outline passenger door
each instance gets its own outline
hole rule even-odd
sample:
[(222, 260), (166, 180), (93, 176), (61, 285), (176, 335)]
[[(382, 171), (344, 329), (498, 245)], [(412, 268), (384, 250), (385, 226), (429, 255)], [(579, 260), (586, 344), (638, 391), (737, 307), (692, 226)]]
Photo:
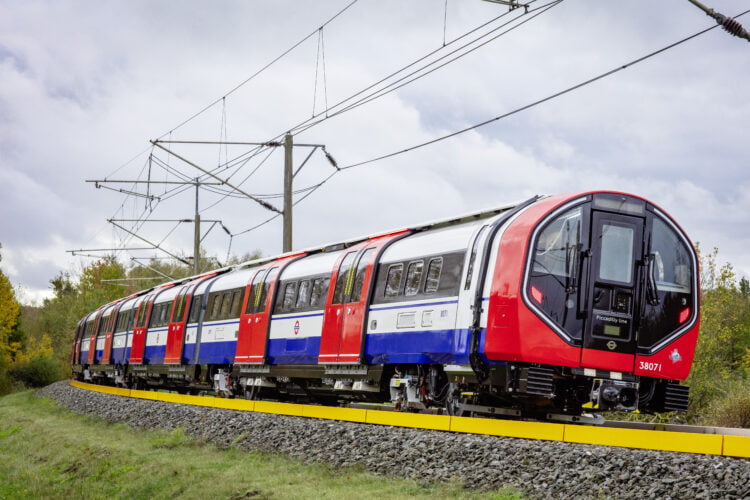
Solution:
[(191, 286), (187, 285), (183, 287), (175, 298), (175, 303), (167, 334), (167, 340), (165, 352), (164, 363), (168, 364), (181, 363), (184, 338), (184, 331), (187, 314), (187, 305), (190, 298), (190, 292), (195, 289), (195, 285)]
[(331, 282), (336, 284), (330, 288), (324, 315), (320, 352), (318, 361), (322, 364), (333, 363), (357, 364), (363, 362), (365, 339), (365, 327), (371, 287), (377, 258), (387, 245), (408, 234), (411, 231), (405, 230), (399, 232), (372, 238), (354, 247), (339, 259)]

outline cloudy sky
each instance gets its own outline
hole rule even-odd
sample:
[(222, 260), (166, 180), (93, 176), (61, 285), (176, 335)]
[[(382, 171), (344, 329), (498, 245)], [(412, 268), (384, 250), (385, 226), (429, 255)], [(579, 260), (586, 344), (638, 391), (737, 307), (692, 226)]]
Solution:
[[(0, 267), (20, 289), (24, 302), (38, 301), (49, 293), (49, 280), (63, 269), (74, 273), (92, 259), (65, 251), (146, 247), (106, 219), (139, 219), (147, 222), (117, 222), (175, 254), (192, 254), (192, 225), (157, 221), (193, 218), (196, 192), (175, 190), (175, 184), (103, 184), (155, 197), (130, 196), (85, 182), (92, 179), (174, 181), (204, 176), (199, 170), (150, 145), (150, 140), (265, 142), (293, 129), (295, 144), (322, 144), (342, 167), (400, 151), (510, 112), (616, 68), (716, 24), (687, 0), (601, 2), (596, 0), (532, 1), (529, 13), (480, 0), (348, 1), (119, 1), (97, 2), (0, 0)], [(669, 211), (704, 248), (719, 247), (721, 261), (731, 261), (740, 275), (750, 275), (750, 137), (750, 44), (717, 28), (631, 67), (525, 111), (435, 144), (337, 173), (316, 191), (307, 190), (336, 172), (318, 149), (296, 176), (294, 247), (302, 248), (520, 200), (535, 194), (602, 188), (630, 192), (647, 197)], [(220, 260), (257, 249), (269, 256), (281, 251), (281, 219), (246, 232), (274, 215), (250, 199), (226, 195), (212, 185), (198, 194), (202, 219), (220, 220), (233, 237), (217, 226), (206, 236), (203, 246)], [(281, 208), (283, 150), (233, 146), (169, 144), (173, 152)], [(744, 0), (714, 1), (713, 7), (730, 16), (749, 8)], [(121, 261), (165, 255), (149, 249), (117, 252)], [(294, 149), (295, 165), (300, 166), (311, 148)], [(739, 19), (750, 28), (750, 15)]]

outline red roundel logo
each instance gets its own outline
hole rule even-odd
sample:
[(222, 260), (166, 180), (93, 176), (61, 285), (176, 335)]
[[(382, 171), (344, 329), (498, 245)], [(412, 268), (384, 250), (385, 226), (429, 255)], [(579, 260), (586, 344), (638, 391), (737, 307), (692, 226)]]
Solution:
[(294, 325), (294, 333), (296, 336), (299, 332), (300, 328), (300, 324), (298, 320), (297, 320)]

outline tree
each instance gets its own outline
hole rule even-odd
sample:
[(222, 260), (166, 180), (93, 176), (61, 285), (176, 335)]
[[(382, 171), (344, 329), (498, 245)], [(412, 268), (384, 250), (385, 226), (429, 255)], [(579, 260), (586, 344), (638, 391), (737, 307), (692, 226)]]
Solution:
[[(0, 395), (9, 392), (11, 386), (7, 375), (16, 354), (22, 347), (19, 328), (20, 309), (20, 305), (17, 301), (13, 287), (5, 274), (0, 269)], [(2, 257), (0, 254), (0, 262)]]

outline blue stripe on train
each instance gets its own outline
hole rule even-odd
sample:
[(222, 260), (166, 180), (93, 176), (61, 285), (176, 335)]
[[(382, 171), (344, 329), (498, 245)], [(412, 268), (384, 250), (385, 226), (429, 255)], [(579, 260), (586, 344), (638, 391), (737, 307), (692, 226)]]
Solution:
[[(380, 333), (372, 333), (368, 335), (365, 348), (365, 356), (367, 364), (399, 363), (432, 363), (469, 364), (471, 333), (469, 329), (447, 329), (441, 330), (407, 331)], [(320, 346), (320, 337), (270, 339), (269, 344), (268, 356), (270, 364), (317, 364)], [(233, 364), (236, 350), (236, 340), (222, 342), (213, 342), (201, 344), (198, 364)], [(149, 364), (163, 363), (165, 346), (147, 346), (144, 361)], [(183, 356), (183, 364), (195, 364), (196, 343), (184, 345)], [(126, 361), (125, 349), (114, 349), (113, 363)], [(480, 352), (482, 352), (484, 329), (480, 333)]]
[(435, 363), (468, 364), (469, 358), (471, 334), (469, 329), (449, 329), (443, 330), (408, 331), (381, 333), (372, 333), (367, 336), (365, 348), (365, 356), (367, 364), (401, 363)]
[(112, 356), (111, 358), (112, 364), (119, 364), (117, 363), (123, 364), (128, 362), (129, 358), (129, 354), (130, 348), (124, 347), (119, 348), (113, 348), (112, 352)]
[(303, 338), (291, 338), (273, 339), (269, 341), (268, 359), (271, 364), (317, 364), (320, 347), (320, 337), (305, 337)]
[(199, 351), (199, 358), (196, 362), (196, 343), (186, 344), (183, 349), (183, 364), (233, 364), (236, 351), (236, 340), (221, 342), (213, 342), (201, 343)]
[(144, 355), (143, 364), (159, 364), (163, 363), (164, 358), (166, 349), (166, 345), (160, 345), (150, 346), (146, 345), (144, 351)]

